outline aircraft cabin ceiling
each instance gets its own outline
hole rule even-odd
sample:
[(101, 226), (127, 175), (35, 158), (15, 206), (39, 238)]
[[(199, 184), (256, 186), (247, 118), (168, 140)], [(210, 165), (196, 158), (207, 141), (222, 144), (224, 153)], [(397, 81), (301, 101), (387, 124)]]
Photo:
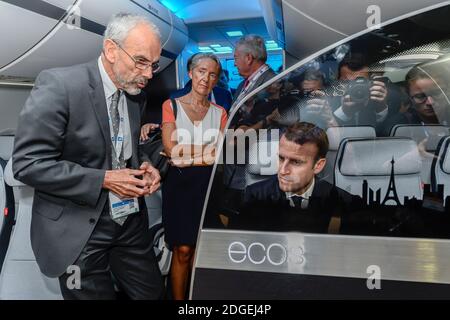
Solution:
[[(189, 37), (201, 47), (205, 47), (218, 45), (225, 47), (234, 48), (234, 44), (242, 35), (249, 34), (258, 34), (267, 40), (271, 40), (267, 30), (259, 0), (229, 0), (225, 1), (221, 0), (160, 0), (160, 2), (168, 8), (184, 21), (188, 28), (189, 32)], [(227, 32), (236, 32), (236, 35), (228, 35)]]
[(187, 25), (194, 23), (201, 23), (214, 21), (235, 20), (245, 19), (249, 18), (262, 17), (260, 2), (259, 0), (207, 0), (160, 0), (160, 2), (174, 12), (178, 17), (182, 18)]

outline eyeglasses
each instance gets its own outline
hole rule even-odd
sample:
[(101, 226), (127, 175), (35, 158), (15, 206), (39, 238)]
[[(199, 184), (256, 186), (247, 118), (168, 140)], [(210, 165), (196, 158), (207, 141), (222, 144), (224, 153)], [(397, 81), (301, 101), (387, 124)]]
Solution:
[(437, 98), (438, 98), (442, 97), (442, 93), (443, 94), (441, 90), (435, 90), (425, 93), (424, 92), (418, 93), (412, 96), (411, 97), (411, 98), (415, 103), (420, 104), (425, 103), (428, 97)]
[(159, 71), (160, 67), (159, 61), (157, 62), (151, 63), (145, 62), (141, 60), (138, 60), (134, 58), (119, 44), (116, 41), (112, 40), (116, 45), (132, 59), (135, 64), (135, 67), (140, 70), (145, 70), (151, 67), (152, 73)]

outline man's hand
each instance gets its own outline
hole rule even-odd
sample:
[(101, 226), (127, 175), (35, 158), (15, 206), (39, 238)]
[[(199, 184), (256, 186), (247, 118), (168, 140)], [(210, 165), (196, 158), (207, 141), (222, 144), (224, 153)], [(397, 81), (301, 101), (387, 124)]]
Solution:
[(387, 89), (385, 83), (381, 81), (377, 81), (375, 80), (374, 79), (373, 84), (370, 88), (370, 100), (376, 102), (376, 112), (380, 112), (384, 110), (387, 106), (386, 101), (387, 93)]
[(149, 193), (149, 188), (144, 180), (135, 177), (138, 176), (142, 176), (147, 170), (120, 169), (118, 170), (106, 170), (105, 176), (103, 184), (103, 188), (110, 190), (121, 198), (131, 198), (143, 196)]
[(271, 114), (266, 117), (266, 120), (269, 125), (272, 124), (276, 124), (281, 120), (281, 116), (277, 107)]
[(141, 141), (144, 141), (149, 139), (149, 134), (158, 128), (159, 128), (159, 124), (151, 123), (146, 123), (148, 124), (144, 124), (141, 128), (141, 133), (140, 137)]
[(323, 91), (317, 90), (312, 92), (314, 97), (308, 100), (305, 107), (303, 112), (308, 119), (316, 119), (320, 118), (329, 126), (336, 126), (337, 124), (334, 117), (328, 102)]
[(143, 162), (140, 167), (141, 170), (145, 170), (145, 172), (143, 175), (143, 179), (145, 182), (148, 189), (148, 193), (146, 194), (151, 194), (158, 190), (160, 186), (161, 178), (159, 171), (147, 162)]

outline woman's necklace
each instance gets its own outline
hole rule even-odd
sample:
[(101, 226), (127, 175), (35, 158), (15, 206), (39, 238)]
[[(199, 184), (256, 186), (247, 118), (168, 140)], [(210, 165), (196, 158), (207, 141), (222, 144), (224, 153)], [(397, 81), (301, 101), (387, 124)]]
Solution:
[(196, 113), (201, 113), (205, 111), (209, 107), (209, 103), (210, 102), (206, 101), (207, 104), (206, 105), (202, 103), (203, 104), (198, 105), (193, 103), (193, 99), (191, 95), (190, 94), (190, 98), (189, 102), (181, 100), (181, 102), (192, 106), (192, 110)]

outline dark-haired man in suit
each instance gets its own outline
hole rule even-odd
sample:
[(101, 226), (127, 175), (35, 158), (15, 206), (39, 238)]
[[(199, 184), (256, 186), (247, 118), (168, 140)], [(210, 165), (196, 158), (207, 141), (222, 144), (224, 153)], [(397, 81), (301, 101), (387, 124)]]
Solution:
[(264, 181), (250, 185), (245, 190), (239, 214), (230, 219), (229, 227), (250, 230), (273, 231), (294, 231), (319, 233), (338, 232), (340, 224), (345, 217), (344, 213), (364, 208), (362, 198), (354, 196), (316, 177), (324, 169), (328, 147), (328, 140), (325, 131), (311, 123), (301, 122), (289, 126), (280, 139), (279, 148), (279, 159), (278, 174)]

